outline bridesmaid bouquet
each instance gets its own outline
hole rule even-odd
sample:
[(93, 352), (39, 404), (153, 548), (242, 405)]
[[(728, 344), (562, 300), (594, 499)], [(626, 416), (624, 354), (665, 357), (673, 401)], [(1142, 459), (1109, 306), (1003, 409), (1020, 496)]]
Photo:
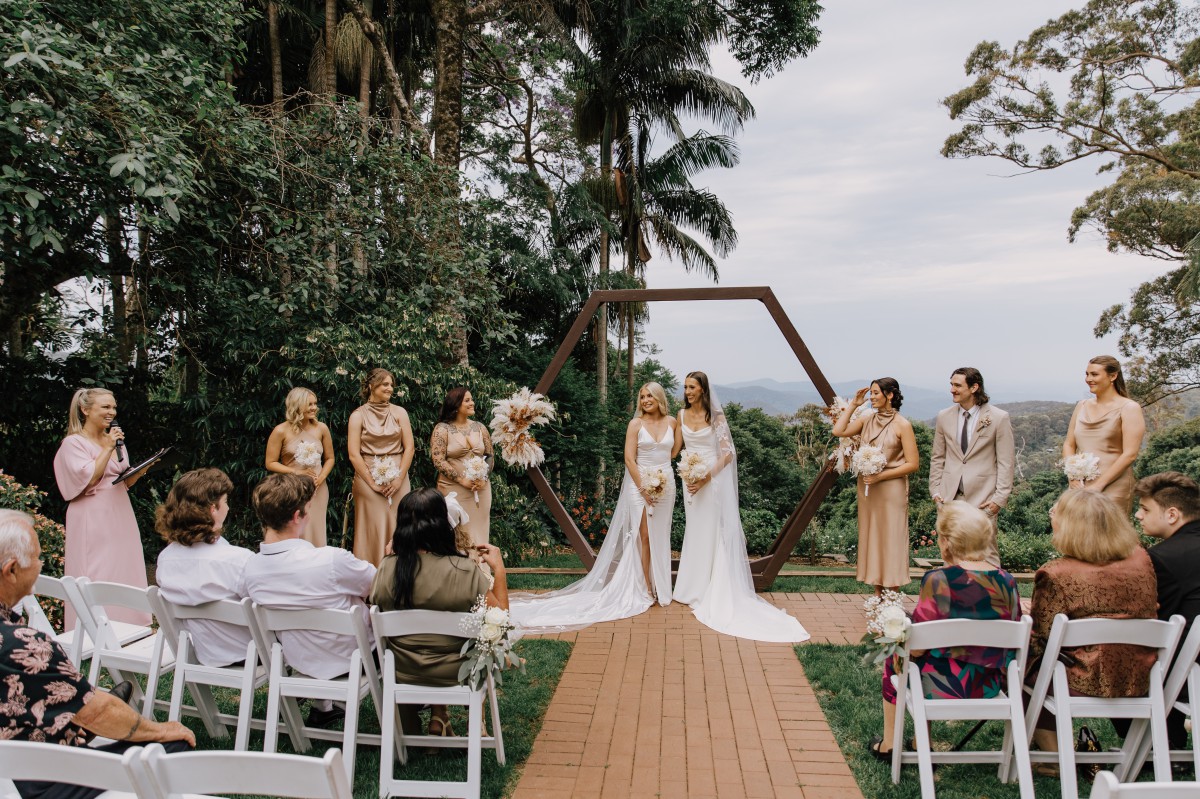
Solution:
[[(642, 487), (651, 502), (655, 502), (664, 495), (668, 477), (662, 469), (656, 468), (647, 470), (642, 473)], [(653, 503), (646, 505), (647, 515), (652, 517), (654, 513)]]
[[(694, 453), (685, 449), (680, 452), (680, 459), (677, 469), (681, 479), (688, 485), (693, 485), (708, 476), (710, 469), (706, 458), (699, 453)], [(693, 497), (690, 493), (685, 495), (685, 501), (691, 503)]]
[[(389, 456), (383, 458), (377, 456), (373, 458), (370, 470), (371, 476), (376, 485), (383, 486), (392, 482), (400, 476), (400, 471), (394, 459)], [(390, 495), (387, 500), (389, 506), (393, 504)]]
[(524, 661), (515, 654), (508, 634), (515, 628), (507, 610), (496, 607), (488, 607), (484, 596), (480, 595), (470, 614), (461, 623), (461, 628), (470, 635), (459, 653), (465, 657), (458, 674), (458, 683), (479, 691), (484, 685), (490, 674), (497, 684), (502, 684), (501, 670), (510, 665), (524, 673)]
[(1085, 483), (1096, 480), (1101, 474), (1099, 457), (1089, 452), (1082, 452), (1066, 457), (1063, 462), (1063, 470), (1069, 481), (1079, 481)]
[(295, 446), (294, 459), (295, 463), (306, 469), (316, 469), (321, 465), (323, 458), (323, 448), (320, 443), (311, 441), (301, 441)]
[[(860, 436), (838, 437), (834, 450), (829, 456), (829, 460), (834, 461), (834, 470), (839, 474), (844, 474), (851, 466), (852, 460), (860, 444)], [(848, 405), (848, 401), (840, 396), (835, 396), (831, 404), (825, 408), (824, 412), (831, 424), (835, 424)], [(851, 421), (857, 419), (863, 414), (865, 406), (859, 406), (851, 416)]]
[[(870, 476), (880, 474), (886, 467), (887, 459), (880, 447), (870, 444), (862, 444), (854, 454), (851, 461), (852, 474), (857, 475)], [(864, 489), (864, 496), (869, 495), (869, 484)]]
[(555, 419), (556, 411), (543, 395), (532, 392), (527, 388), (523, 388), (507, 399), (495, 401), (494, 413), (490, 426), (494, 443), (501, 447), (501, 455), (510, 466), (518, 464), (525, 468), (535, 467), (544, 462), (545, 456), (543, 450), (528, 430), (534, 425), (544, 425)]
[[(464, 463), (463, 479), (470, 482), (486, 479), (489, 471), (487, 462), (484, 457), (475, 455), (468, 458)], [(475, 504), (478, 506), (479, 498), (478, 490), (473, 490)]]
[(878, 665), (902, 652), (912, 627), (912, 621), (903, 607), (901, 594), (891, 590), (884, 590), (881, 596), (868, 598), (864, 603), (863, 608), (867, 618), (867, 630), (860, 643), (872, 645), (874, 649), (863, 658), (863, 666)]

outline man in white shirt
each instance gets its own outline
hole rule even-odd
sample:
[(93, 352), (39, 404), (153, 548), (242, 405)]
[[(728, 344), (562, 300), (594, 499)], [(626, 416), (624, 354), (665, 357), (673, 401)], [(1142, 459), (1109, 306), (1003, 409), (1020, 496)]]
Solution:
[[(308, 520), (308, 505), (316, 488), (311, 477), (274, 473), (260, 483), (253, 492), (252, 503), (263, 528), (264, 538), (258, 553), (251, 556), (246, 564), (243, 577), (248, 596), (259, 605), (281, 609), (331, 608), (336, 609), (358, 608), (366, 618), (367, 609), (365, 601), (376, 572), (375, 566), (338, 547), (316, 547), (299, 537)], [(286, 661), (294, 670), (318, 679), (332, 679), (348, 672), (350, 656), (358, 647), (354, 637), (314, 631), (285, 631), (278, 635)], [(314, 726), (323, 726), (341, 715), (343, 711), (328, 709), (330, 703), (325, 699), (326, 708), (315, 707), (310, 713), (308, 723)]]
[[(175, 483), (156, 516), (156, 529), (169, 543), (158, 557), (155, 579), (162, 597), (175, 605), (194, 606), (217, 600), (241, 600), (246, 594), (243, 579), (244, 566), (253, 554), (250, 550), (232, 545), (220, 535), (229, 510), (228, 496), (234, 486), (221, 470), (209, 468), (187, 472)], [(198, 661), (206, 666), (221, 667), (244, 661), (250, 636), (248, 628), (217, 621), (185, 618), (180, 624), (189, 632)]]

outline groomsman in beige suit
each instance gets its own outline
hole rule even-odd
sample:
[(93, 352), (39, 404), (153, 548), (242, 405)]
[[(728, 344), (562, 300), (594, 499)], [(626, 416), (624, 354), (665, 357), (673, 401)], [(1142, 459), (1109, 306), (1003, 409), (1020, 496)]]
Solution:
[(963, 367), (952, 372), (950, 384), (952, 398), (956, 404), (940, 412), (936, 419), (930, 469), (930, 493), (937, 504), (957, 499), (969, 502), (985, 511), (992, 521), (993, 533), (989, 552), (985, 560), (999, 568), (1000, 562), (996, 542), (997, 518), (1000, 508), (1005, 506), (1012, 491), (1015, 457), (1014, 440), (1009, 413), (989, 405), (981, 373), (973, 367)]

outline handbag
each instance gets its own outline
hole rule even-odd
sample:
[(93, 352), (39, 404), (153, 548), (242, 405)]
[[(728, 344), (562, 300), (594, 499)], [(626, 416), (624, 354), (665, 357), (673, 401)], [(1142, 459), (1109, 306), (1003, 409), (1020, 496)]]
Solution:
[[(1078, 732), (1075, 749), (1076, 752), (1100, 752), (1101, 750), (1098, 739), (1088, 726), (1083, 725)], [(1096, 775), (1104, 767), (1099, 763), (1085, 763), (1078, 766), (1078, 772), (1085, 781), (1091, 783)]]

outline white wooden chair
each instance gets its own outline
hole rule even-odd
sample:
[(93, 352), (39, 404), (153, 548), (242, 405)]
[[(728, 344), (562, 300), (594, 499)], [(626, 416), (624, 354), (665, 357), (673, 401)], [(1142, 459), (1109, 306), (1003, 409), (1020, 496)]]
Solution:
[[(477, 798), (480, 792), (483, 748), (494, 749), (499, 765), (506, 764), (499, 712), (494, 683), (489, 675), (484, 689), (477, 691), (465, 686), (431, 687), (396, 683), (395, 658), (385, 639), (408, 635), (435, 634), (463, 637), (461, 621), (470, 614), (438, 611), (410, 610), (383, 612), (377, 607), (371, 607), (371, 624), (376, 640), (376, 650), (382, 653), (383, 699), (387, 706), (382, 722), (379, 795), (385, 799), (392, 796)], [(384, 755), (395, 749), (401, 764), (407, 763), (407, 746), (467, 748), (467, 777), (466, 782), (409, 780), (396, 779), (390, 755)], [(465, 737), (445, 737), (422, 735), (403, 735), (399, 728), (396, 706), (401, 704), (462, 705), (468, 707), (468, 731)], [(484, 694), (490, 703), (492, 736), (482, 736)]]
[(80, 615), (85, 630), (95, 643), (88, 680), (95, 686), (102, 668), (108, 671), (115, 683), (127, 679), (125, 672), (147, 675), (147, 684), (144, 692), (135, 680), (130, 680), (135, 688), (130, 701), (140, 703), (142, 715), (153, 718), (158, 684), (161, 677), (172, 672), (176, 660), (172, 643), (161, 629), (128, 644), (122, 644), (114, 624), (107, 616), (106, 607), (121, 607), (153, 615), (154, 611), (149, 602), (148, 590), (111, 582), (93, 582), (83, 577), (74, 581), (88, 613)]
[[(133, 747), (121, 755), (98, 751), (85, 747), (62, 746), (55, 744), (20, 741), (0, 741), (0, 786), (4, 781), (19, 780), (33, 780), (71, 783), (105, 791), (102, 799), (131, 799), (150, 796), (152, 791), (147, 773), (141, 763), (141, 747)], [(5, 787), (0, 787), (0, 795), (4, 795)]]
[(243, 794), (302, 799), (352, 799), (352, 793), (341, 751), (335, 748), (329, 750), (320, 758), (297, 755), (218, 751), (200, 751), (169, 754), (158, 744), (150, 744), (142, 754), (153, 792), (145, 799), (180, 799), (196, 792), (222, 795)]
[[(899, 785), (902, 764), (917, 762), (923, 798), (931, 799), (935, 796), (933, 763), (999, 763), (998, 776), (1007, 782), (1009, 762), (1015, 757), (1021, 796), (1025, 799), (1034, 799), (1032, 775), (1022, 700), (1022, 689), (1032, 621), (1028, 615), (1019, 621), (952, 619), (921, 622), (913, 625), (907, 641), (900, 669), (891, 679), (896, 691), (896, 708), (892, 755), (892, 782)], [(925, 697), (918, 664), (910, 660), (909, 652), (961, 646), (978, 646), (1016, 651), (1006, 671), (1006, 691), (992, 699), (931, 699)], [(929, 720), (980, 720), (999, 719), (1005, 720), (1005, 737), (999, 751), (976, 751), (932, 752), (929, 734)], [(917, 752), (904, 752), (904, 725), (906, 712), (913, 718)]]
[[(1164, 697), (1168, 711), (1173, 708), (1192, 720), (1192, 750), (1171, 750), (1170, 755), (1172, 761), (1192, 760), (1196, 775), (1200, 778), (1200, 730), (1196, 726), (1196, 710), (1200, 701), (1200, 665), (1196, 661), (1200, 654), (1200, 624), (1194, 621), (1188, 634), (1175, 654), (1175, 661), (1164, 683)], [(1151, 740), (1144, 732), (1139, 742), (1136, 758), (1129, 774), (1138, 774), (1150, 753)], [(1186, 685), (1187, 699), (1180, 698)]]
[[(72, 577), (57, 578), (46, 575), (39, 575), (32, 594), (26, 597), (15, 609), (24, 612), (30, 626), (53, 637), (67, 653), (72, 663), (78, 668), (84, 660), (92, 657), (93, 647), (91, 638), (84, 632), (83, 617), (87, 612)], [(63, 602), (64, 606), (72, 609), (76, 616), (76, 622), (73, 628), (60, 631), (54, 629), (38, 601), (38, 597), (49, 597)], [(122, 645), (150, 636), (153, 631), (151, 627), (123, 622), (110, 621), (114, 633)]]
[[(1060, 613), (1055, 618), (1049, 634), (1037, 680), (1031, 690), (1026, 715), (1027, 734), (1031, 737), (1038, 717), (1043, 708), (1055, 716), (1059, 751), (1031, 754), (1035, 762), (1057, 762), (1060, 770), (1061, 793), (1064, 799), (1077, 799), (1076, 762), (1097, 763), (1120, 762), (1116, 775), (1121, 780), (1127, 779), (1136, 756), (1136, 748), (1147, 728), (1151, 737), (1156, 780), (1169, 782), (1171, 773), (1165, 721), (1164, 673), (1181, 635), (1184, 619), (1177, 615), (1166, 621), (1147, 619), (1122, 620), (1099, 618), (1070, 620)], [(1157, 659), (1150, 672), (1148, 695), (1143, 697), (1104, 698), (1069, 695), (1066, 666), (1057, 658), (1061, 649), (1111, 643), (1138, 645), (1157, 649)], [(1073, 723), (1074, 718), (1127, 718), (1133, 721), (1120, 752), (1075, 753)], [(1054, 692), (1049, 694), (1052, 681)]]
[[(265, 723), (254, 725), (252, 715), (255, 690), (269, 682), (268, 669), (261, 662), (252, 629), (256, 622), (250, 600), (219, 600), (196, 606), (185, 606), (172, 603), (162, 597), (157, 587), (151, 587), (148, 592), (150, 603), (168, 640), (174, 642), (176, 657), (173, 686), (168, 714), (168, 720), (179, 720), (183, 711), (183, 692), (186, 685), (196, 706), (187, 708), (201, 718), (210, 736), (224, 738), (228, 736), (227, 723), (235, 724), (234, 751), (246, 751), (251, 725), (265, 728)], [(197, 659), (190, 634), (183, 622), (194, 619), (220, 622), (246, 629), (249, 639), (241, 665), (220, 666), (206, 666)], [(210, 689), (214, 686), (240, 689), (238, 714), (233, 716), (219, 712)]]
[[(253, 609), (264, 646), (269, 646), (269, 687), (264, 752), (276, 751), (281, 713), (294, 746), (298, 752), (306, 752), (311, 747), (308, 737), (337, 741), (342, 744), (344, 763), (349, 781), (352, 785), (357, 743), (379, 745), (380, 735), (359, 734), (357, 730), (361, 699), (368, 694), (372, 696), (378, 714), (380, 706), (379, 676), (372, 653), (372, 641), (361, 611), (355, 608), (343, 610), (328, 609), (280, 610), (254, 604)], [(287, 665), (278, 633), (287, 631), (318, 631), (354, 637), (358, 645), (347, 664), (345, 676), (324, 680), (297, 673), (286, 674)], [(346, 707), (343, 733), (305, 726), (294, 700), (298, 698), (344, 701)]]
[(1195, 783), (1167, 783), (1159, 782), (1121, 783), (1111, 771), (1101, 771), (1096, 775), (1090, 795), (1091, 799), (1196, 799), (1200, 794), (1200, 790)]

